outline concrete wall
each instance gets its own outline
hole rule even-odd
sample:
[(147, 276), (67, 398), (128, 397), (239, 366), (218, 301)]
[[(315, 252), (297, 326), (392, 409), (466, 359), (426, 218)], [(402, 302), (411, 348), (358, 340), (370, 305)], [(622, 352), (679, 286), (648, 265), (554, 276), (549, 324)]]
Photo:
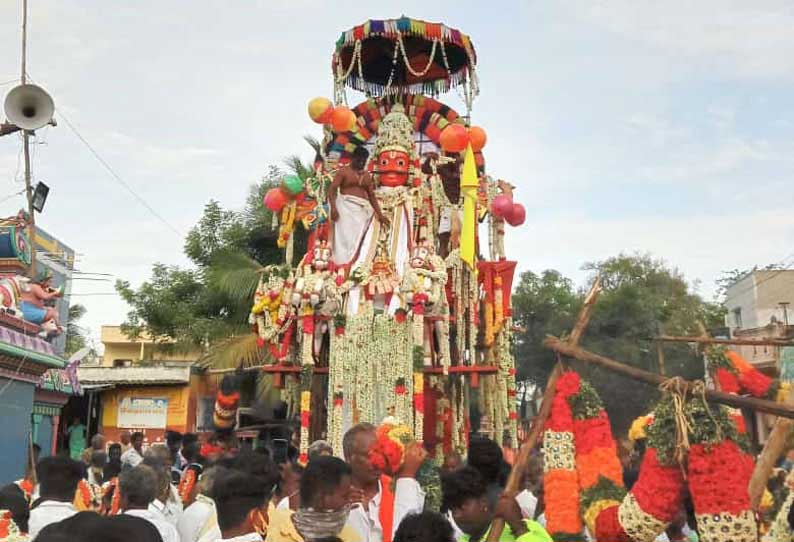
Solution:
[(727, 289), (725, 305), (728, 310), (726, 324), (732, 331), (738, 327), (734, 314), (734, 309), (741, 308), (741, 329), (750, 329), (763, 327), (767, 325), (773, 317), (782, 322), (784, 318), (784, 314), (779, 304), (784, 301), (792, 304), (789, 308), (789, 322), (794, 324), (794, 271), (770, 270), (772, 271), (754, 271)]
[(101, 333), (101, 338), (104, 348), (104, 352), (102, 360), (102, 366), (113, 366), (115, 360), (130, 360), (134, 363), (144, 360), (171, 361), (196, 361), (201, 355), (200, 351), (178, 351), (170, 348), (166, 345), (157, 345), (149, 338), (144, 336), (134, 340), (127, 337), (121, 330), (120, 326), (102, 326)]
[(4, 485), (20, 478), (24, 475), (25, 466), (27, 458), (28, 440), (31, 427), (31, 415), (33, 406), (34, 384), (26, 382), (14, 381), (9, 384), (8, 378), (0, 377), (0, 389), (4, 390), (0, 396), (0, 427), (2, 427), (2, 435), (0, 439), (0, 485)]

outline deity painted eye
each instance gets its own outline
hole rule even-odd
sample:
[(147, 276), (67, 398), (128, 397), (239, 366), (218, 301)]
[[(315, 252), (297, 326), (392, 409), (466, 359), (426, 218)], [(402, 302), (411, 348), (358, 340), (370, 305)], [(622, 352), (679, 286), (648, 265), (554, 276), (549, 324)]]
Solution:
[(401, 159), (398, 159), (397, 162), (397, 166), (401, 168), (405, 167), (405, 160)]
[(380, 164), (383, 166), (387, 166), (388, 164), (388, 160), (385, 158), (383, 158), (380, 160)]

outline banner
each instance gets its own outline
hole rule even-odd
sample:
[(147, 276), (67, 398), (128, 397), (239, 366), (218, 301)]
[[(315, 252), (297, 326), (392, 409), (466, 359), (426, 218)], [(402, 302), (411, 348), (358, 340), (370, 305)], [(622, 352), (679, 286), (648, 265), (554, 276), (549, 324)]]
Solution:
[(168, 404), (168, 400), (164, 398), (147, 398), (125, 397), (119, 402), (118, 410), (117, 427), (128, 429), (165, 429), (167, 424)]

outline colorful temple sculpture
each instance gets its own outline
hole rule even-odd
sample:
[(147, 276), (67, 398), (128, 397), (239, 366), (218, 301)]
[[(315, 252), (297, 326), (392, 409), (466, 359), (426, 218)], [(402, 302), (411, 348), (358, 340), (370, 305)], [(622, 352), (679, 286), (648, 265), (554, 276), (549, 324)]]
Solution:
[[(0, 420), (5, 430), (5, 437), (0, 443), (0, 456), (7, 459), (0, 468), (0, 479), (11, 479), (22, 476), (31, 443), (39, 444), (43, 456), (56, 452), (64, 407), (72, 396), (82, 394), (76, 375), (77, 362), (70, 364), (64, 357), (64, 330), (68, 316), (68, 303), (64, 298), (64, 289), (70, 278), (75, 253), (40, 229), (36, 228), (33, 243), (27, 215), (21, 212), (15, 216), (0, 220), (0, 391)], [(31, 269), (34, 249), (38, 255), (35, 270)]]
[[(265, 368), (301, 420), (301, 452), (314, 439), (326, 437), (340, 454), (343, 431), (358, 422), (378, 423), (389, 417), (412, 427), (415, 435), (438, 459), (453, 449), (464, 450), (470, 430), (486, 430), (494, 439), (515, 444), (517, 422), (510, 294), (516, 263), (505, 258), (504, 245), (505, 223), (516, 226), (524, 222), (524, 208), (512, 199), (512, 185), (487, 175), (484, 161), (485, 131), (471, 124), (473, 99), (478, 95), (475, 49), (469, 37), (454, 28), (403, 17), (395, 20), (371, 20), (342, 34), (333, 53), (334, 99), (316, 98), (309, 103), (309, 116), (323, 127), (324, 138), (311, 178), (288, 177), (266, 194), (264, 204), (279, 217), (279, 245), (285, 249), (285, 264), (264, 269), (250, 316), (261, 344), (271, 352)], [(461, 114), (438, 99), (440, 94), (458, 89), (466, 110)], [(309, 238), (306, 255), (295, 254), (295, 228), (306, 228)], [(347, 88), (363, 92), (367, 98), (351, 108), (347, 105)], [(479, 426), (472, 428), (470, 412), (478, 412)]]

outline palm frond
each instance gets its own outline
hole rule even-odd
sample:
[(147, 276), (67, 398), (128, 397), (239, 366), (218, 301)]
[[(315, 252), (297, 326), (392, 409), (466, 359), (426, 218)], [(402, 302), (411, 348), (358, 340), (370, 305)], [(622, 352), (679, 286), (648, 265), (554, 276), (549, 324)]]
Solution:
[(198, 365), (205, 368), (220, 369), (234, 369), (240, 367), (249, 367), (263, 364), (264, 358), (269, 358), (267, 351), (257, 345), (257, 336), (253, 333), (233, 336), (212, 345), (204, 356), (198, 361)]
[(311, 166), (303, 163), (299, 155), (291, 155), (284, 159), (284, 165), (288, 168), (290, 172), (305, 180), (307, 178), (312, 175), (313, 172)]
[(273, 374), (263, 373), (258, 374), (255, 393), (255, 401), (258, 403), (262, 403), (273, 404), (281, 398), (281, 391), (273, 385)]
[(321, 142), (317, 138), (311, 135), (304, 135), (303, 138), (306, 143), (314, 150), (315, 154), (320, 154)]
[(241, 250), (222, 250), (214, 257), (208, 269), (208, 278), (211, 284), (234, 301), (240, 303), (247, 301), (253, 302), (253, 296), (258, 283), (262, 265)]

